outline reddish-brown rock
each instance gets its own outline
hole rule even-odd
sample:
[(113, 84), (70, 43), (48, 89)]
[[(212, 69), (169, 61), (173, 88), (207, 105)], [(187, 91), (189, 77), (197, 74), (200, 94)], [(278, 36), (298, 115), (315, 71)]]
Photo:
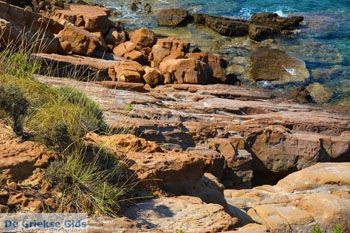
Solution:
[(143, 77), (144, 81), (152, 87), (156, 87), (155, 86), (163, 81), (162, 78), (162, 76), (159, 70), (155, 68), (147, 67), (145, 69), (145, 73)]
[(104, 51), (106, 50), (106, 46), (102, 38), (95, 34), (74, 26), (66, 25), (64, 29), (58, 33), (57, 38), (58, 36), (60, 46), (62, 51), (66, 53), (74, 53), (82, 55), (86, 55), (90, 56), (93, 55), (96, 50), (100, 50)]
[(135, 31), (129, 33), (130, 39), (130, 41), (136, 44), (142, 48), (147, 47), (152, 47), (156, 42), (156, 40), (155, 35), (153, 31), (149, 29), (142, 28)]
[(137, 83), (138, 82), (142, 83), (143, 79), (142, 78), (143, 73), (144, 75), (144, 70), (142, 66), (138, 63), (134, 61), (120, 61), (116, 63), (115, 68), (116, 76), (114, 80), (114, 81), (129, 82), (133, 82)]
[(156, 45), (153, 46), (149, 58), (152, 67), (158, 67), (162, 61), (167, 61), (165, 60), (173, 59), (184, 58), (186, 54), (189, 50), (190, 44), (180, 39), (172, 38), (165, 38), (163, 39), (158, 39)]
[(22, 180), (30, 176), (36, 168), (41, 168), (47, 166), (50, 160), (56, 157), (55, 153), (51, 152), (43, 145), (30, 141), (24, 141), (14, 136), (10, 129), (2, 122), (0, 122), (0, 171), (9, 174), (12, 179), (17, 180)]
[(187, 24), (191, 19), (191, 17), (187, 11), (183, 9), (178, 9), (172, 8), (174, 9), (163, 9), (158, 12), (156, 16), (156, 18), (158, 25), (163, 26), (182, 26)]
[(122, 31), (123, 32), (119, 32), (116, 28), (113, 27), (109, 29), (108, 33), (105, 37), (105, 41), (107, 45), (111, 45), (113, 47), (118, 46), (118, 45), (127, 41), (127, 37), (128, 37), (126, 32)]
[(181, 84), (183, 83), (198, 84), (207, 84), (213, 81), (212, 71), (209, 65), (205, 63), (195, 59), (172, 59), (164, 61), (160, 64), (160, 71), (164, 77), (164, 84), (171, 83), (177, 83)]
[(219, 81), (220, 82), (225, 82), (227, 78), (226, 79), (226, 74), (225, 70), (227, 67), (227, 61), (222, 58), (221, 56), (209, 54), (207, 53), (189, 53), (185, 56), (188, 58), (191, 58), (199, 60), (209, 65), (211, 68), (213, 72), (213, 77)]
[(63, 25), (66, 25), (68, 22), (78, 27), (81, 27), (90, 32), (100, 32), (104, 34), (110, 29), (111, 23), (108, 18), (109, 16), (109, 10), (103, 7), (86, 5), (81, 5), (71, 4), (69, 10), (58, 10), (54, 12), (52, 19), (57, 21)]

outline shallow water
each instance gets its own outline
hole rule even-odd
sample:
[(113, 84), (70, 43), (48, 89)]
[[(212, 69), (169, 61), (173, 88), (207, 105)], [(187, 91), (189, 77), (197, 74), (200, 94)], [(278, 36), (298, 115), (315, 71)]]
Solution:
[(143, 0), (138, 12), (132, 12), (129, 7), (132, 1), (120, 0), (107, 0), (107, 6), (120, 13), (115, 19), (125, 22), (127, 27), (132, 28), (136, 28), (142, 26), (155, 29), (157, 32), (166, 35), (181, 36), (188, 39), (194, 44), (200, 46), (205, 51), (215, 52), (227, 55), (230, 59), (238, 55), (244, 55), (245, 51), (239, 49), (239, 43), (244, 43), (242, 40), (223, 37), (205, 29), (192, 26), (171, 30), (173, 31), (162, 28), (157, 28), (153, 14), (148, 14), (143, 11), (142, 4), (151, 3), (154, 12), (161, 8), (182, 7), (192, 12), (206, 13), (223, 16), (244, 18), (248, 19), (253, 13), (260, 12), (275, 12), (282, 16), (287, 16), (290, 14), (296, 14), (305, 16), (305, 25), (297, 36), (290, 38), (277, 40), (280, 46), (293, 55), (305, 61), (312, 75), (311, 80), (319, 82), (332, 89), (334, 93), (333, 102), (350, 102), (350, 0), (287, 0), (195, 0)]

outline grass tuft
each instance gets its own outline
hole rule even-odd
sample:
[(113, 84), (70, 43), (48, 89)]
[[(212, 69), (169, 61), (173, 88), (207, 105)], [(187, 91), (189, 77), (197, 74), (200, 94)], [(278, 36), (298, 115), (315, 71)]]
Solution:
[(53, 187), (61, 192), (59, 196), (60, 207), (59, 211), (68, 212), (86, 212), (89, 214), (102, 214), (115, 217), (117, 212), (120, 208), (120, 203), (125, 197), (131, 189), (130, 183), (126, 179), (124, 163), (114, 156), (100, 152), (90, 159), (86, 158), (86, 148), (82, 149), (77, 148), (71, 152), (61, 161), (57, 161), (51, 164), (45, 176), (46, 178)]

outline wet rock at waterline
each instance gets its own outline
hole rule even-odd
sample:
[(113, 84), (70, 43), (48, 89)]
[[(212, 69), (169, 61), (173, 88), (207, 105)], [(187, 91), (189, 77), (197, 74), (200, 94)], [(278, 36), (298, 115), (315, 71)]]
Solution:
[(299, 59), (289, 55), (285, 52), (281, 50), (277, 49), (273, 49), (268, 47), (260, 47), (253, 51), (251, 55), (250, 61), (251, 65), (250, 74), (250, 78), (256, 81), (269, 81), (273, 84), (301, 83), (306, 82), (310, 75), (306, 67), (305, 62)]
[(183, 9), (162, 9), (156, 14), (156, 18), (158, 25), (163, 26), (183, 26), (190, 22), (192, 16), (190, 16), (189, 12)]

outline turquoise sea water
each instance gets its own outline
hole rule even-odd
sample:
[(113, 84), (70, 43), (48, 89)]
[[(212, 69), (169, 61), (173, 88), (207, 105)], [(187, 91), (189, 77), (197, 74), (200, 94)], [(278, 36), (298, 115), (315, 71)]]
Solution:
[[(249, 19), (252, 14), (258, 12), (275, 12), (282, 16), (287, 16), (290, 14), (296, 14), (305, 16), (306, 25), (297, 36), (286, 39), (281, 39), (279, 42), (283, 48), (293, 55), (305, 61), (309, 70), (312, 75), (311, 80), (319, 82), (330, 88), (334, 93), (333, 102), (350, 102), (350, 0), (259, 0), (164, 0), (142, 1), (140, 8), (136, 13), (130, 10), (130, 1), (120, 0), (111, 0), (106, 5), (120, 13), (116, 19), (126, 22), (127, 27), (133, 28), (143, 26), (151, 28), (156, 28), (156, 26), (153, 14), (147, 14), (142, 12), (142, 4), (150, 3), (155, 11), (161, 8), (179, 7), (187, 9), (191, 12), (202, 13), (239, 18), (244, 18)], [(229, 53), (230, 49), (224, 53)]]

